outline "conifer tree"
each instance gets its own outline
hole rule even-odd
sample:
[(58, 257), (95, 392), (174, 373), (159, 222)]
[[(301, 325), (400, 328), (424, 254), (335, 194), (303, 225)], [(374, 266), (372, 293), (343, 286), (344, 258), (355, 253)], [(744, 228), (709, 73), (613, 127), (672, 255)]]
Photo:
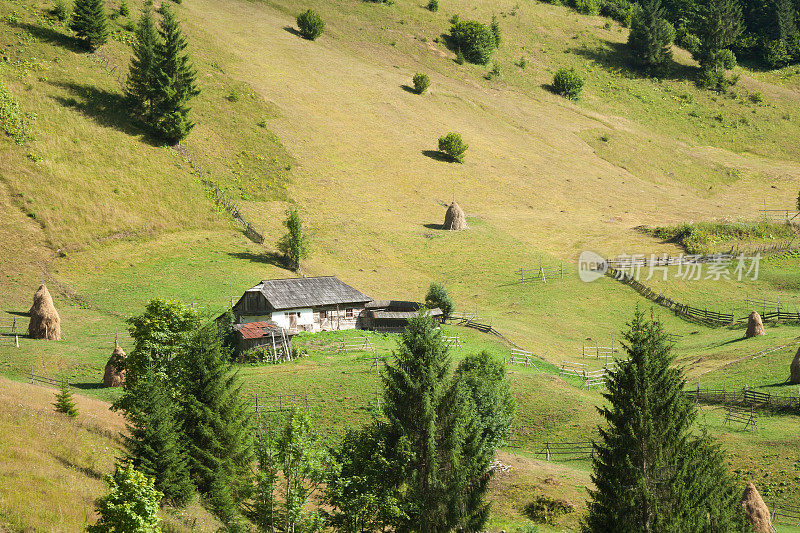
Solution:
[(278, 250), (283, 253), (293, 270), (299, 271), (301, 267), (301, 261), (307, 257), (309, 253), (308, 237), (303, 230), (301, 216), (296, 208), (290, 208), (286, 213), (287, 217), (284, 222), (284, 225), (287, 229), (287, 233), (278, 241), (277, 246)]
[(636, 63), (643, 68), (654, 70), (663, 69), (672, 57), (671, 47), (675, 34), (674, 30), (671, 24), (664, 19), (664, 12), (660, 0), (644, 0), (635, 11), (632, 20), (628, 43)]
[(151, 372), (140, 379), (133, 387), (126, 389), (125, 394), (131, 398), (126, 403), (128, 407), (125, 413), (130, 436), (125, 436), (125, 445), (128, 458), (136, 469), (155, 480), (155, 488), (163, 493), (165, 499), (176, 506), (183, 506), (188, 502), (194, 490), (189, 473), (187, 456), (181, 443), (181, 430), (176, 404), (169, 393), (169, 388), (158, 375)]
[(130, 67), (125, 88), (125, 94), (128, 100), (133, 115), (148, 121), (153, 119), (157, 70), (156, 69), (156, 49), (159, 39), (153, 17), (151, 4), (146, 2), (141, 15), (136, 30)]
[(598, 409), (608, 424), (599, 430), (601, 441), (595, 445), (592, 479), (596, 488), (591, 490), (587, 516), (583, 528), (587, 532), (623, 531), (630, 532), (736, 531), (741, 525), (735, 489), (718, 448), (706, 437), (692, 437), (691, 430), (697, 415), (696, 408), (682, 392), (685, 381), (681, 370), (671, 366), (674, 361), (666, 335), (658, 321), (648, 320), (638, 309), (626, 333), (624, 347), (630, 359), (619, 362), (619, 369), (609, 375), (605, 396), (610, 406)]
[(72, 396), (68, 383), (66, 381), (62, 381), (60, 387), (59, 392), (56, 397), (56, 402), (53, 404), (57, 412), (63, 413), (73, 418), (77, 416), (78, 412), (74, 402)]
[[(217, 503), (216, 513), (222, 517), (231, 516), (236, 512), (228, 507), (238, 504), (248, 496), (250, 465), (253, 453), (251, 442), (250, 421), (243, 395), (241, 381), (229, 362), (230, 354), (222, 348), (220, 334), (211, 326), (199, 330), (192, 336), (180, 353), (180, 375), (177, 380), (181, 383), (179, 397), (183, 430), (191, 475), (200, 493), (206, 495), (212, 503)], [(224, 479), (225, 483), (215, 482), (219, 479)]]
[(695, 33), (701, 42), (695, 58), (700, 64), (701, 70), (700, 85), (720, 91), (725, 90), (732, 80), (726, 80), (724, 71), (735, 67), (736, 63), (735, 55), (730, 49), (743, 30), (742, 21), (742, 9), (738, 0), (707, 0), (698, 4), (695, 20)]
[(84, 40), (89, 49), (93, 50), (106, 43), (108, 38), (108, 28), (106, 15), (103, 2), (102, 0), (76, 0), (74, 6), (70, 27), (78, 36)]
[(188, 55), (183, 52), (188, 45), (173, 11), (163, 3), (161, 8), (162, 18), (159, 30), (160, 40), (156, 43), (155, 50), (157, 70), (154, 89), (153, 104), (154, 115), (152, 121), (155, 131), (165, 140), (171, 143), (177, 143), (188, 135), (194, 124), (189, 118), (189, 101), (200, 92), (196, 85), (196, 75)]

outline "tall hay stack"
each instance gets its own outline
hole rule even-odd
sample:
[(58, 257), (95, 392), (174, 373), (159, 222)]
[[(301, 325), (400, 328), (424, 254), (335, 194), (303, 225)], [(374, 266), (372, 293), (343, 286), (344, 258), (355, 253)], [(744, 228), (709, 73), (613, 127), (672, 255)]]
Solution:
[(750, 338), (756, 336), (760, 336), (767, 335), (760, 315), (756, 311), (752, 311), (748, 319), (748, 323), (747, 328), (745, 335), (746, 338)]
[(444, 229), (459, 231), (460, 230), (465, 230), (469, 229), (466, 221), (466, 217), (464, 212), (456, 202), (452, 202), (448, 208), (445, 217), (444, 226), (443, 224)]
[(789, 380), (791, 384), (800, 384), (800, 348), (799, 348), (790, 365), (790, 376)]
[(123, 385), (125, 381), (125, 376), (124, 363), (126, 355), (122, 348), (117, 344), (116, 344), (111, 356), (105, 367), (103, 381), (104, 387), (118, 387)]
[(752, 482), (748, 482), (743, 494), (741, 502), (747, 519), (753, 526), (753, 530), (757, 533), (772, 533), (771, 516), (769, 510)]
[(30, 319), (28, 330), (29, 336), (34, 339), (57, 340), (61, 339), (60, 317), (54, 306), (53, 300), (46, 286), (42, 284), (34, 295), (33, 304), (29, 311)]

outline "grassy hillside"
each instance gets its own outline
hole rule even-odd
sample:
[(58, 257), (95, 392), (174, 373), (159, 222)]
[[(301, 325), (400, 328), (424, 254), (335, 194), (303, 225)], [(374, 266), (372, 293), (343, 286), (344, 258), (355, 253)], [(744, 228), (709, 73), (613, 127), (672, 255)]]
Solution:
[[(647, 79), (625, 66), (626, 30), (600, 17), (584, 17), (566, 8), (538, 2), (449, 0), (434, 14), (412, 0), (399, 0), (391, 6), (353, 0), (186, 1), (175, 8), (186, 30), (202, 93), (192, 104), (197, 126), (183, 144), (195, 167), (179, 151), (160, 145), (125, 115), (120, 84), (130, 57), (129, 21), (118, 16), (112, 24), (115, 38), (91, 57), (49, 13), (49, 1), (16, 0), (0, 4), (0, 78), (29, 118), (29, 140), (21, 145), (0, 137), (0, 296), (7, 319), (25, 313), (38, 283), (48, 282), (63, 320), (64, 341), (46, 343), (0, 335), (0, 372), (18, 378), (30, 369), (71, 379), (99, 410), (119, 392), (98, 387), (115, 338), (129, 350), (124, 321), (154, 296), (183, 300), (212, 318), (260, 279), (293, 275), (280, 267), (273, 249), (287, 204), (298, 205), (312, 238), (312, 255), (303, 268), (308, 275), (334, 274), (375, 298), (421, 299), (431, 281), (445, 282), (461, 311), (475, 312), (514, 341), (554, 363), (581, 360), (581, 346), (616, 341), (635, 306), (652, 307), (630, 288), (606, 278), (588, 284), (579, 281), (575, 264), (580, 251), (590, 249), (607, 255), (682, 251), (634, 229), (695, 221), (755, 219), (762, 207), (792, 208), (800, 183), (795, 141), (800, 133), (800, 77), (796, 66), (770, 73), (737, 69), (743, 77), (731, 95), (717, 95), (694, 87), (692, 61), (681, 49), (665, 79)], [(532, 455), (545, 440), (581, 440), (594, 433), (600, 396), (556, 375), (514, 366), (508, 372), (518, 404), (517, 425), (521, 448), (499, 458), (515, 468), (495, 479), (493, 529), (523, 525), (522, 507), (537, 491), (565, 498), (583, 510), (588, 463), (545, 464)], [(311, 357), (288, 365), (243, 367), (249, 391), (306, 393), (320, 397), (319, 420), (330, 436), (368, 418), (377, 378), (359, 354), (337, 355), (336, 334), (307, 340)], [(790, 348), (734, 366), (727, 362), (798, 338), (799, 325), (770, 326), (766, 337), (741, 341), (743, 329), (694, 325), (654, 306), (669, 331), (682, 335), (674, 347), (690, 377), (710, 386), (754, 386), (796, 395), (796, 387), (779, 387), (789, 370)], [(731, 453), (731, 466), (742, 478), (757, 477), (772, 498), (798, 503), (793, 416), (766, 417), (757, 434), (724, 428), (718, 410), (707, 409), (703, 419)], [(757, 281), (647, 281), (658, 290), (696, 306), (728, 310), (749, 296), (798, 303), (797, 256), (765, 260)], [(493, 57), (503, 75), (490, 81), (483, 78), (489, 67), (456, 64), (444, 38), (452, 15), (488, 22), (494, 12), (499, 16), (504, 43)], [(264, 246), (253, 244), (212, 200), (200, 177), (217, 182), (267, 238)], [(7, 497), (0, 501), (0, 525), (14, 529), (42, 527), (60, 511), (43, 504), (41, 517)], [(548, 91), (554, 71), (572, 65), (587, 78), (582, 100), (569, 102)], [(76, 439), (71, 453), (102, 474), (112, 459), (87, 450), (119, 446), (113, 435)], [(319, 41), (304, 41), (292, 31), (295, 15), (310, 6), (321, 13), (327, 29)], [(470, 146), (463, 165), (445, 162), (435, 152), (439, 135), (458, 130)], [(86, 493), (63, 492), (75, 528), (81, 525), (102, 485), (92, 476)], [(441, 230), (446, 204), (455, 198), (466, 210), (471, 231), (455, 233)], [(564, 264), (565, 278), (520, 285), (517, 270)], [(487, 348), (505, 359), (509, 348), (473, 332), (458, 329), (469, 350)], [(0, 399), (29, 398), (46, 411), (45, 392), (8, 382)], [(428, 72), (434, 84), (423, 97), (407, 91), (413, 73)], [(60, 453), (61, 440), (46, 432), (37, 454)], [(394, 340), (376, 335), (380, 352), (388, 355)], [(102, 422), (115, 433), (118, 418)], [(561, 524), (574, 529), (577, 514)]]

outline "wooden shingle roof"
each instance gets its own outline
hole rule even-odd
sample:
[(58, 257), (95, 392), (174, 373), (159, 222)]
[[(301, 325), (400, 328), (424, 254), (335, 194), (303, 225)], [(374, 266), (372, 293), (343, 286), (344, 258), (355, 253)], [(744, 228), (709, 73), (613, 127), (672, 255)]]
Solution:
[(280, 279), (266, 280), (249, 290), (261, 292), (274, 310), (279, 310), (333, 305), (362, 304), (373, 300), (354, 288), (344, 283), (334, 276), (325, 276), (323, 277), (315, 277)]

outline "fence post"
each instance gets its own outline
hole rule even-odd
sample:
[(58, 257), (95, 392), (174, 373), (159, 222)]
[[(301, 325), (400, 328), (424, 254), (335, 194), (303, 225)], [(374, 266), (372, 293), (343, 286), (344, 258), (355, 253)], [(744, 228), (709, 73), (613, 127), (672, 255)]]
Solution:
[(550, 461), (550, 451), (549, 442), (546, 442), (546, 460), (549, 461)]

